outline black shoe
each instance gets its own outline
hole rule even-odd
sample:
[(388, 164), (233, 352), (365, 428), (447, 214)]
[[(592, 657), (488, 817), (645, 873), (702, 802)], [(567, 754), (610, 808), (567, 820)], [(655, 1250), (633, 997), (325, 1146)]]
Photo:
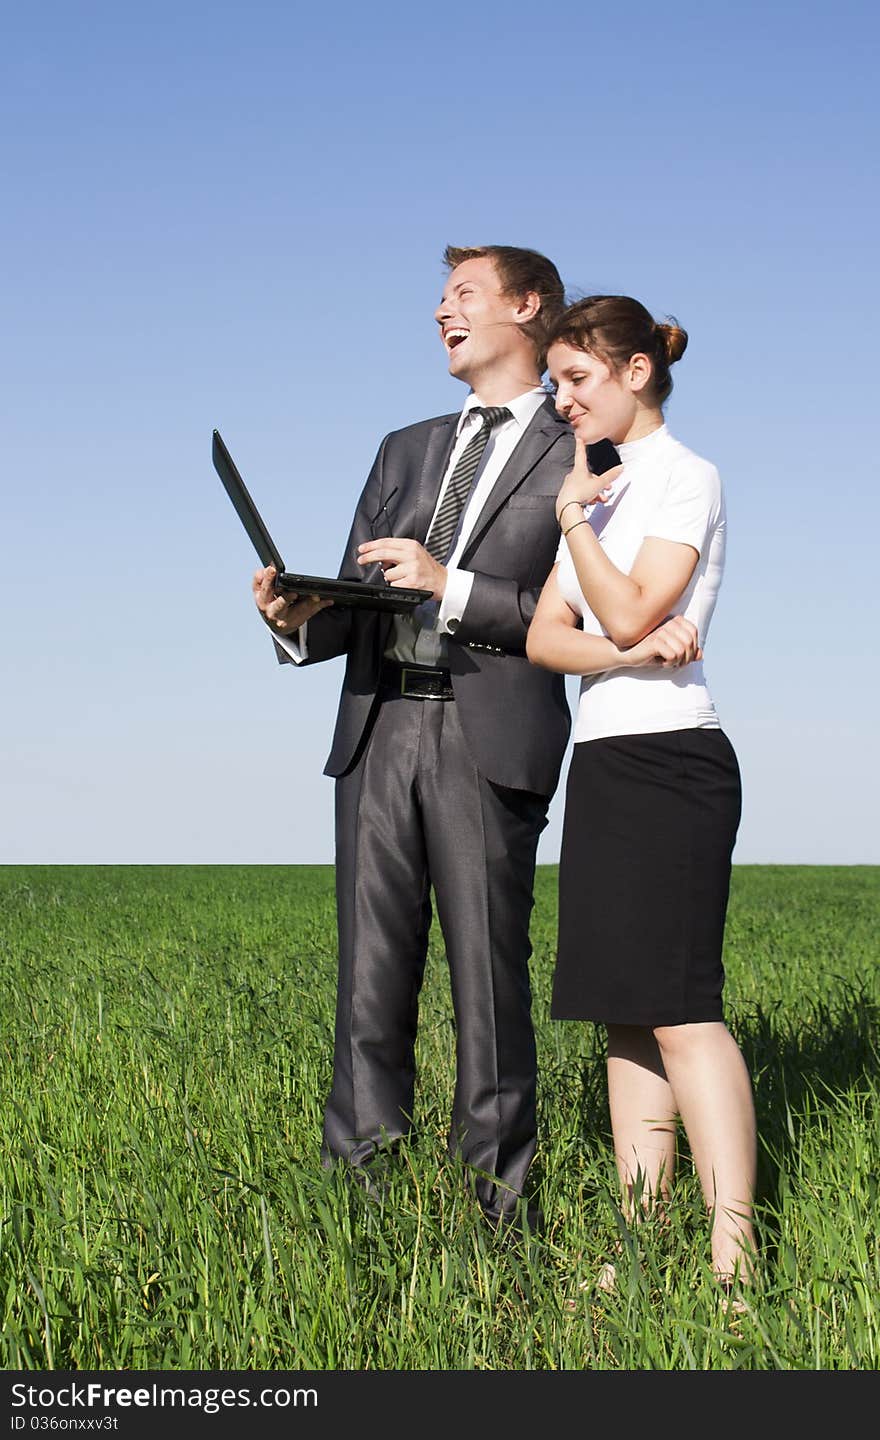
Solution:
[(338, 1173), (349, 1184), (362, 1191), (372, 1201), (384, 1201), (391, 1191), (391, 1176), (394, 1153), (383, 1151), (370, 1157), (367, 1161), (354, 1164), (340, 1157), (323, 1157), (321, 1162), (324, 1169)]
[(544, 1216), (538, 1207), (522, 1203), (515, 1209), (501, 1211), (481, 1206), (481, 1212), (484, 1220), (500, 1240), (517, 1241), (536, 1237), (543, 1230)]
[(349, 1174), (351, 1181), (364, 1191), (368, 1199), (372, 1201), (383, 1201), (388, 1197), (391, 1187), (390, 1177), (374, 1164), (367, 1165), (349, 1166)]

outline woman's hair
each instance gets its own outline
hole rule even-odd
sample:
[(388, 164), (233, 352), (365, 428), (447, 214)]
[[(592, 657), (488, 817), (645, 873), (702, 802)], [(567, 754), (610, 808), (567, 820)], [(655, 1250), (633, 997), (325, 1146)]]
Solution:
[(657, 323), (641, 303), (628, 296), (597, 295), (585, 297), (568, 306), (552, 326), (547, 342), (547, 346), (560, 342), (591, 353), (618, 372), (635, 353), (644, 353), (651, 359), (653, 368), (652, 389), (658, 403), (663, 404), (674, 387), (669, 367), (684, 354), (688, 341), (688, 335), (671, 316), (670, 323)]

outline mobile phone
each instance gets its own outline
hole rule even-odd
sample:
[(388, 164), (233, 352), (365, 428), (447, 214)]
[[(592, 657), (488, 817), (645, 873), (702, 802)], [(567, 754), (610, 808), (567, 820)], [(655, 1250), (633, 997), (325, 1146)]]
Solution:
[(600, 475), (622, 463), (615, 447), (611, 441), (605, 439), (587, 446), (587, 458), (590, 471), (596, 475)]

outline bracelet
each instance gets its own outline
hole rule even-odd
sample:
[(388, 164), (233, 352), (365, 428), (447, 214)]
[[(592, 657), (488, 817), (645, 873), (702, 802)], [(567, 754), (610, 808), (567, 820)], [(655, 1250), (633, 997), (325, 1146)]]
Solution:
[(566, 530), (562, 531), (562, 536), (567, 536), (570, 531), (582, 524), (586, 524), (589, 522), (585, 519), (580, 521), (576, 522)]
[(577, 500), (573, 500), (565, 503), (561, 509), (557, 517), (558, 522), (561, 523), (561, 516), (566, 508), (571, 505), (574, 504), (578, 505), (583, 510), (583, 503)]

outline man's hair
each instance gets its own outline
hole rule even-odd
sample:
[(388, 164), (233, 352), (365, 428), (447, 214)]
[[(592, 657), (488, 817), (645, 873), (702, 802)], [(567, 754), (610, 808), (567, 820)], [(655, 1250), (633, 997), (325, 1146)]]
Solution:
[(540, 310), (536, 316), (522, 325), (523, 333), (531, 340), (535, 350), (539, 370), (543, 371), (546, 360), (547, 336), (552, 326), (564, 309), (565, 303), (564, 287), (556, 267), (547, 257), (531, 249), (507, 246), (490, 245), (478, 247), (447, 246), (444, 253), (444, 262), (450, 271), (467, 260), (487, 257), (491, 260), (500, 279), (502, 292), (507, 297), (520, 298), (533, 291), (540, 297)]

